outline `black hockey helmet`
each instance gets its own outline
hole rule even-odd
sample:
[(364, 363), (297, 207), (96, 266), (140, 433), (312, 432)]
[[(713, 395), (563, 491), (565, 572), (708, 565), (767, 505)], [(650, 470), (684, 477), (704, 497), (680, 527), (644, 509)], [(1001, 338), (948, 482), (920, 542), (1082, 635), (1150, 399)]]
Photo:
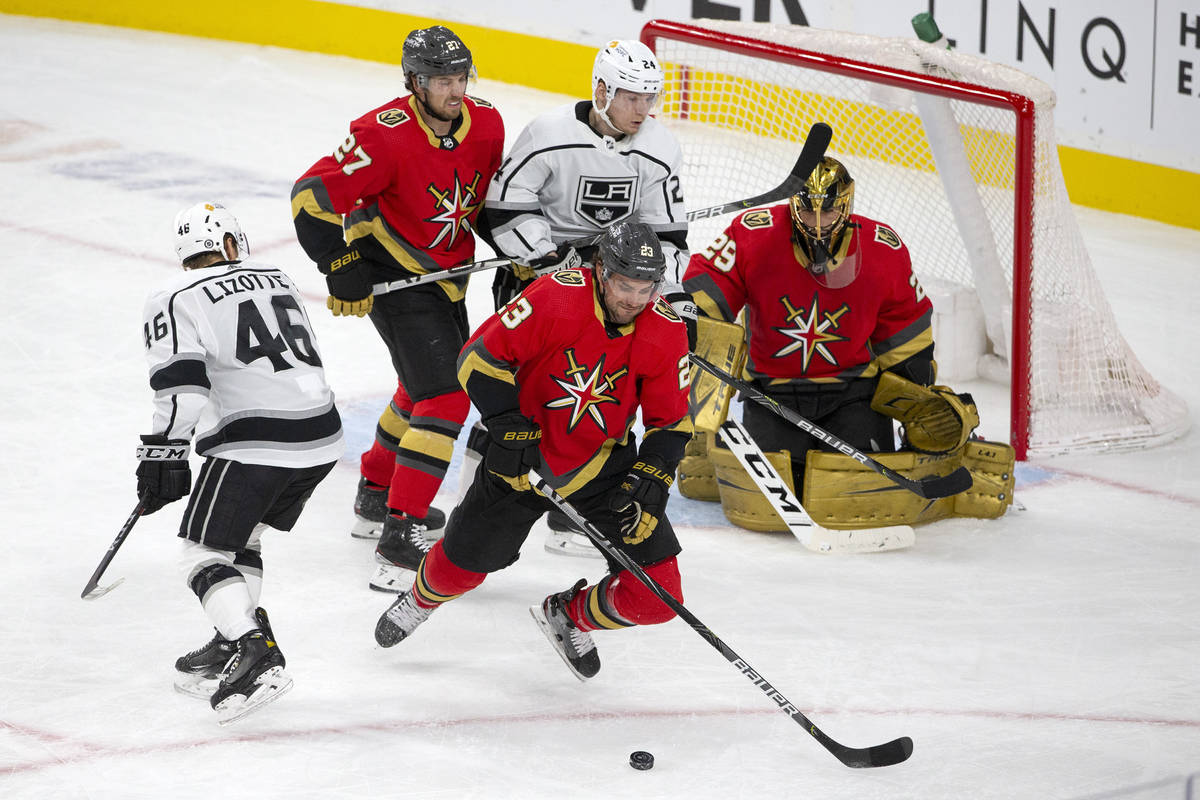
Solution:
[(427, 88), (429, 76), (450, 75), (466, 72), (470, 77), (473, 73), (472, 54), (460, 37), (446, 27), (438, 25), (410, 32), (403, 43), (402, 66), (407, 86), (410, 74), (417, 75), (417, 86)]
[(666, 264), (660, 241), (651, 228), (645, 223), (623, 220), (606, 228), (598, 243), (598, 255), (602, 278), (607, 279), (609, 274), (616, 273), (633, 279), (650, 281), (658, 283), (663, 280)]

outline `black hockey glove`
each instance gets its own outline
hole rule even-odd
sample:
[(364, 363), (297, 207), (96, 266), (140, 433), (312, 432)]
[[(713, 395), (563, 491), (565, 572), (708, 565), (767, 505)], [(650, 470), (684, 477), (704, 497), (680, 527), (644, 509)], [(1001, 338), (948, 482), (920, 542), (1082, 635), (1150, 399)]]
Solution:
[(532, 487), (528, 475), (529, 470), (540, 463), (540, 453), (538, 447), (542, 438), (542, 431), (538, 425), (518, 411), (510, 411), (487, 418), (484, 423), (487, 427), (491, 440), (484, 461), (487, 470), (503, 480), (517, 491), (530, 491)]
[(690, 351), (695, 351), (697, 343), (697, 318), (699, 310), (689, 293), (681, 291), (664, 294), (663, 299), (667, 301), (678, 316), (682, 319), (686, 326)]
[(613, 492), (609, 501), (609, 508), (616, 513), (622, 541), (631, 545), (639, 544), (653, 534), (665, 510), (670, 488), (674, 480), (673, 472), (668, 470), (661, 456), (652, 454), (644, 457), (639, 457), (628, 474)]
[(185, 440), (169, 440), (163, 435), (142, 435), (142, 444), (137, 449), (138, 467), (136, 471), (138, 496), (143, 504), (143, 515), (151, 514), (164, 506), (189, 494), (191, 487), (191, 476), (189, 463), (190, 443)]
[(330, 296), (327, 299), (327, 306), (335, 316), (364, 316), (372, 310), (373, 302), (370, 264), (354, 246), (346, 245), (328, 254), (318, 262), (318, 270), (325, 275)]

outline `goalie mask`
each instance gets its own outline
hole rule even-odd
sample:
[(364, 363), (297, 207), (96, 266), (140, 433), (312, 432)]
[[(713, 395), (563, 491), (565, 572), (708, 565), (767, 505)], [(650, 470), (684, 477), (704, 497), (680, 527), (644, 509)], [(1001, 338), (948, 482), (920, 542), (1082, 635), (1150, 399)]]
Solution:
[(222, 258), (226, 257), (223, 247), (224, 237), (231, 234), (238, 247), (238, 258), (246, 258), (249, 254), (248, 241), (234, 216), (222, 205), (215, 203), (199, 203), (178, 213), (174, 223), (175, 250), (181, 263), (196, 255), (211, 252), (220, 254)]
[[(664, 74), (653, 52), (644, 44), (635, 40), (612, 40), (598, 52), (594, 64), (592, 76), (592, 97), (594, 108), (607, 125), (616, 128), (607, 113), (619, 89), (623, 89), (636, 94), (648, 94), (654, 96), (649, 106), (652, 110), (663, 90)], [(602, 82), (606, 88), (606, 97), (602, 108), (597, 100), (597, 88)]]
[(842, 264), (849, 245), (849, 236), (852, 226), (847, 224), (853, 209), (854, 181), (843, 164), (834, 158), (824, 157), (797, 193), (791, 197), (789, 203), (795, 241), (809, 261), (809, 269), (815, 275), (820, 276), (832, 271)]
[(408, 76), (415, 76), (415, 86), (427, 90), (430, 77), (466, 73), (469, 79), (475, 77), (472, 54), (460, 37), (446, 27), (440, 25), (411, 31), (404, 41), (401, 66), (405, 77), (405, 86), (411, 92), (414, 87), (414, 81)]

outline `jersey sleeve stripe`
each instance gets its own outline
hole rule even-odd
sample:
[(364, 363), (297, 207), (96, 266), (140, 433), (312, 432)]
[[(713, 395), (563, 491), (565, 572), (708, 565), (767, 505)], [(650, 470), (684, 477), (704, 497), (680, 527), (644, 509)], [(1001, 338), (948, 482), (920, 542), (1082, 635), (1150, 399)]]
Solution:
[(158, 367), (150, 374), (150, 386), (157, 393), (167, 393), (171, 390), (177, 391), (186, 389), (191, 391), (202, 390), (206, 395), (211, 386), (203, 359), (195, 356), (182, 355)]

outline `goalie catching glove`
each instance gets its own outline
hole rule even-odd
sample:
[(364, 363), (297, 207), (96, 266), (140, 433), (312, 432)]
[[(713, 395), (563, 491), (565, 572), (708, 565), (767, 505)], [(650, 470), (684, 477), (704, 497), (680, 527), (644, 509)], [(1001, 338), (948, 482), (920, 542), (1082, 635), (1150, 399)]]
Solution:
[(185, 440), (170, 440), (162, 435), (142, 435), (142, 444), (137, 449), (138, 467), (136, 471), (138, 496), (143, 506), (142, 515), (148, 515), (189, 494), (191, 487), (191, 477), (189, 461), (190, 443)]
[(335, 316), (364, 316), (372, 310), (373, 306), (372, 284), (369, 263), (354, 246), (345, 245), (319, 260), (318, 269), (326, 278), (329, 295), (327, 299), (327, 306)]
[(922, 386), (886, 370), (881, 375), (872, 400), (871, 409), (902, 422), (906, 439), (912, 450), (933, 454), (948, 453), (962, 447), (980, 422), (977, 408), (971, 395), (966, 393), (958, 394), (946, 386)]
[(673, 471), (669, 470), (661, 456), (653, 455), (638, 458), (630, 471), (613, 493), (608, 506), (617, 515), (619, 531), (623, 542), (632, 545), (639, 544), (653, 534), (665, 510), (670, 488), (674, 480)]
[(537, 424), (518, 411), (509, 411), (487, 418), (484, 422), (492, 440), (483, 460), (487, 470), (507, 483), (516, 491), (530, 491), (532, 487), (528, 475), (529, 471), (540, 463), (539, 445), (542, 438), (542, 431)]

